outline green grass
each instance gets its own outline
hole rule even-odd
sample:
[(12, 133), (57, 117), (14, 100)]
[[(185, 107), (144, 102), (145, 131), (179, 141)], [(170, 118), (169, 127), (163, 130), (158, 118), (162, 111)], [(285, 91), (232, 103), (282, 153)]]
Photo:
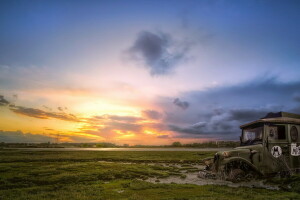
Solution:
[(232, 188), (224, 186), (216, 186), (212, 185), (200, 186), (184, 184), (185, 185), (173, 184), (155, 184), (137, 180), (117, 180), (109, 182), (96, 181), (85, 184), (74, 184), (54, 185), (12, 189), (10, 190), (5, 190), (1, 191), (0, 196), (1, 199), (28, 199), (32, 200), (51, 199), (77, 199), (83, 200), (88, 199), (138, 199), (171, 199), (175, 200), (192, 199), (227, 200), (251, 199), (260, 200), (278, 200), (299, 199), (300, 197), (297, 193), (277, 191), (271, 191), (263, 189), (236, 188)]
[[(226, 200), (249, 199), (273, 199), (300, 199), (300, 195), (298, 190), (285, 191), (287, 190), (273, 191), (264, 189), (250, 188), (233, 188), (225, 186), (208, 185), (202, 186), (183, 184), (156, 184), (142, 181), (150, 177), (157, 178), (167, 177), (171, 175), (182, 176), (181, 169), (173, 166), (163, 166), (156, 162), (180, 163), (183, 168), (188, 170), (193, 168), (186, 163), (196, 163), (204, 157), (213, 155), (213, 152), (93, 152), (36, 152), (14, 151), (6, 151), (2, 150), (0, 153), (0, 199), (6, 200), (7, 199), (20, 200), (26, 199), (34, 200), (63, 199), (82, 200), (105, 199), (171, 199), (175, 200), (192, 199)], [(299, 185), (299, 180), (295, 178), (293, 185)], [(114, 162), (100, 162), (104, 160)], [(134, 162), (130, 164), (123, 162)]]
[(138, 151), (33, 151), (11, 150), (0, 150), (1, 155), (0, 156), (1, 162), (33, 162), (37, 161), (41, 162), (68, 161), (73, 161), (77, 162), (82, 161), (101, 161), (136, 162), (138, 163), (143, 162), (154, 162), (177, 163), (199, 163), (201, 159), (208, 157), (213, 156), (215, 152), (190, 152), (186, 151), (178, 152), (174, 151), (170, 152), (166, 151), (146, 151), (142, 152)]

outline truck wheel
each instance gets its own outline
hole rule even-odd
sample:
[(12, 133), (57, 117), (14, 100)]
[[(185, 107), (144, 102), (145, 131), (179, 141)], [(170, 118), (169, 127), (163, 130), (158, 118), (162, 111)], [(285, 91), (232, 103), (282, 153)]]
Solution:
[(245, 172), (243, 170), (239, 169), (233, 169), (229, 172), (228, 176), (228, 180), (234, 182), (241, 182), (245, 177)]

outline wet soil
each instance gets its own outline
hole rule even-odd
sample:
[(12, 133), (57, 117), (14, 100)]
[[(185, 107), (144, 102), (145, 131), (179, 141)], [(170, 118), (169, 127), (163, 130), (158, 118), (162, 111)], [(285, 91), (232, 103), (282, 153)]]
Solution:
[[(189, 165), (191, 166), (177, 164), (173, 165), (167, 164), (161, 164), (165, 166), (170, 166), (177, 167), (183, 169), (191, 168), (188, 170), (179, 170), (182, 174), (182, 176), (170, 176), (166, 178), (150, 178), (145, 181), (148, 181), (154, 183), (162, 183), (185, 184), (206, 185), (225, 185), (231, 187), (244, 187), (257, 188), (261, 188), (273, 190), (279, 190), (279, 186), (277, 185), (273, 185), (265, 183), (265, 180), (253, 180), (245, 182), (234, 183), (229, 181), (218, 179), (201, 178), (198, 176), (199, 172), (199, 171), (204, 169), (204, 166), (196, 164), (194, 165)], [(196, 169), (198, 170), (191, 170), (192, 168)]]
[[(156, 177), (144, 179), (145, 181), (153, 183), (179, 184), (184, 184), (207, 185), (225, 185), (231, 187), (241, 187), (258, 188), (262, 188), (272, 190), (279, 190), (279, 186), (277, 185), (272, 185), (268, 183), (267, 184), (265, 180), (254, 180), (243, 182), (234, 183), (232, 182), (220, 179), (200, 178), (198, 175), (200, 170), (204, 170), (205, 166), (197, 164), (187, 164), (175, 163), (177, 164), (169, 163), (138, 163), (140, 164), (156, 166), (170, 167), (177, 168), (180, 175), (168, 176), (170, 177), (162, 178)], [(122, 164), (134, 164), (136, 163), (126, 162), (122, 162)], [(108, 162), (106, 161), (98, 161), (101, 162)], [(114, 162), (110, 162), (108, 163), (112, 163)]]

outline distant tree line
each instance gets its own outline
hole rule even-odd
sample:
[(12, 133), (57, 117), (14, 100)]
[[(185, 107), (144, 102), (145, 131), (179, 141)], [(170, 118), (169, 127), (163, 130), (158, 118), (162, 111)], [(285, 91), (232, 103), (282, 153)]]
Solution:
[(208, 141), (210, 142), (196, 143), (186, 144), (182, 144), (179, 142), (173, 142), (171, 146), (172, 147), (178, 147), (195, 148), (217, 148), (232, 147), (236, 147), (240, 146), (240, 142), (238, 141)]
[(239, 146), (240, 146), (240, 142), (236, 141), (212, 141), (200, 143), (182, 144), (183, 143), (176, 141), (178, 142), (174, 142), (170, 145), (130, 145), (128, 144), (118, 145), (111, 143), (104, 142), (100, 143), (49, 143), (51, 142), (44, 143), (8, 143), (0, 142), (0, 148), (171, 148), (169, 147), (176, 148), (233, 148)]

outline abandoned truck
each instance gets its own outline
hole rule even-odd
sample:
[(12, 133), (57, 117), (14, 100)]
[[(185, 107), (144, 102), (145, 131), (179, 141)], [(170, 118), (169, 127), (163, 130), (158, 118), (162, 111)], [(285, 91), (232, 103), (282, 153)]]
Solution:
[(292, 172), (297, 172), (300, 168), (300, 140), (299, 136), (300, 126), (300, 115), (291, 113), (280, 112), (278, 113), (269, 113), (264, 117), (258, 120), (240, 126), (242, 133), (240, 137), (240, 145), (241, 146), (229, 151), (217, 152), (213, 158), (204, 159), (203, 161), (206, 166), (205, 170), (199, 171), (199, 177), (213, 178), (220, 177), (235, 182), (278, 174), (282, 176), (288, 175)]

